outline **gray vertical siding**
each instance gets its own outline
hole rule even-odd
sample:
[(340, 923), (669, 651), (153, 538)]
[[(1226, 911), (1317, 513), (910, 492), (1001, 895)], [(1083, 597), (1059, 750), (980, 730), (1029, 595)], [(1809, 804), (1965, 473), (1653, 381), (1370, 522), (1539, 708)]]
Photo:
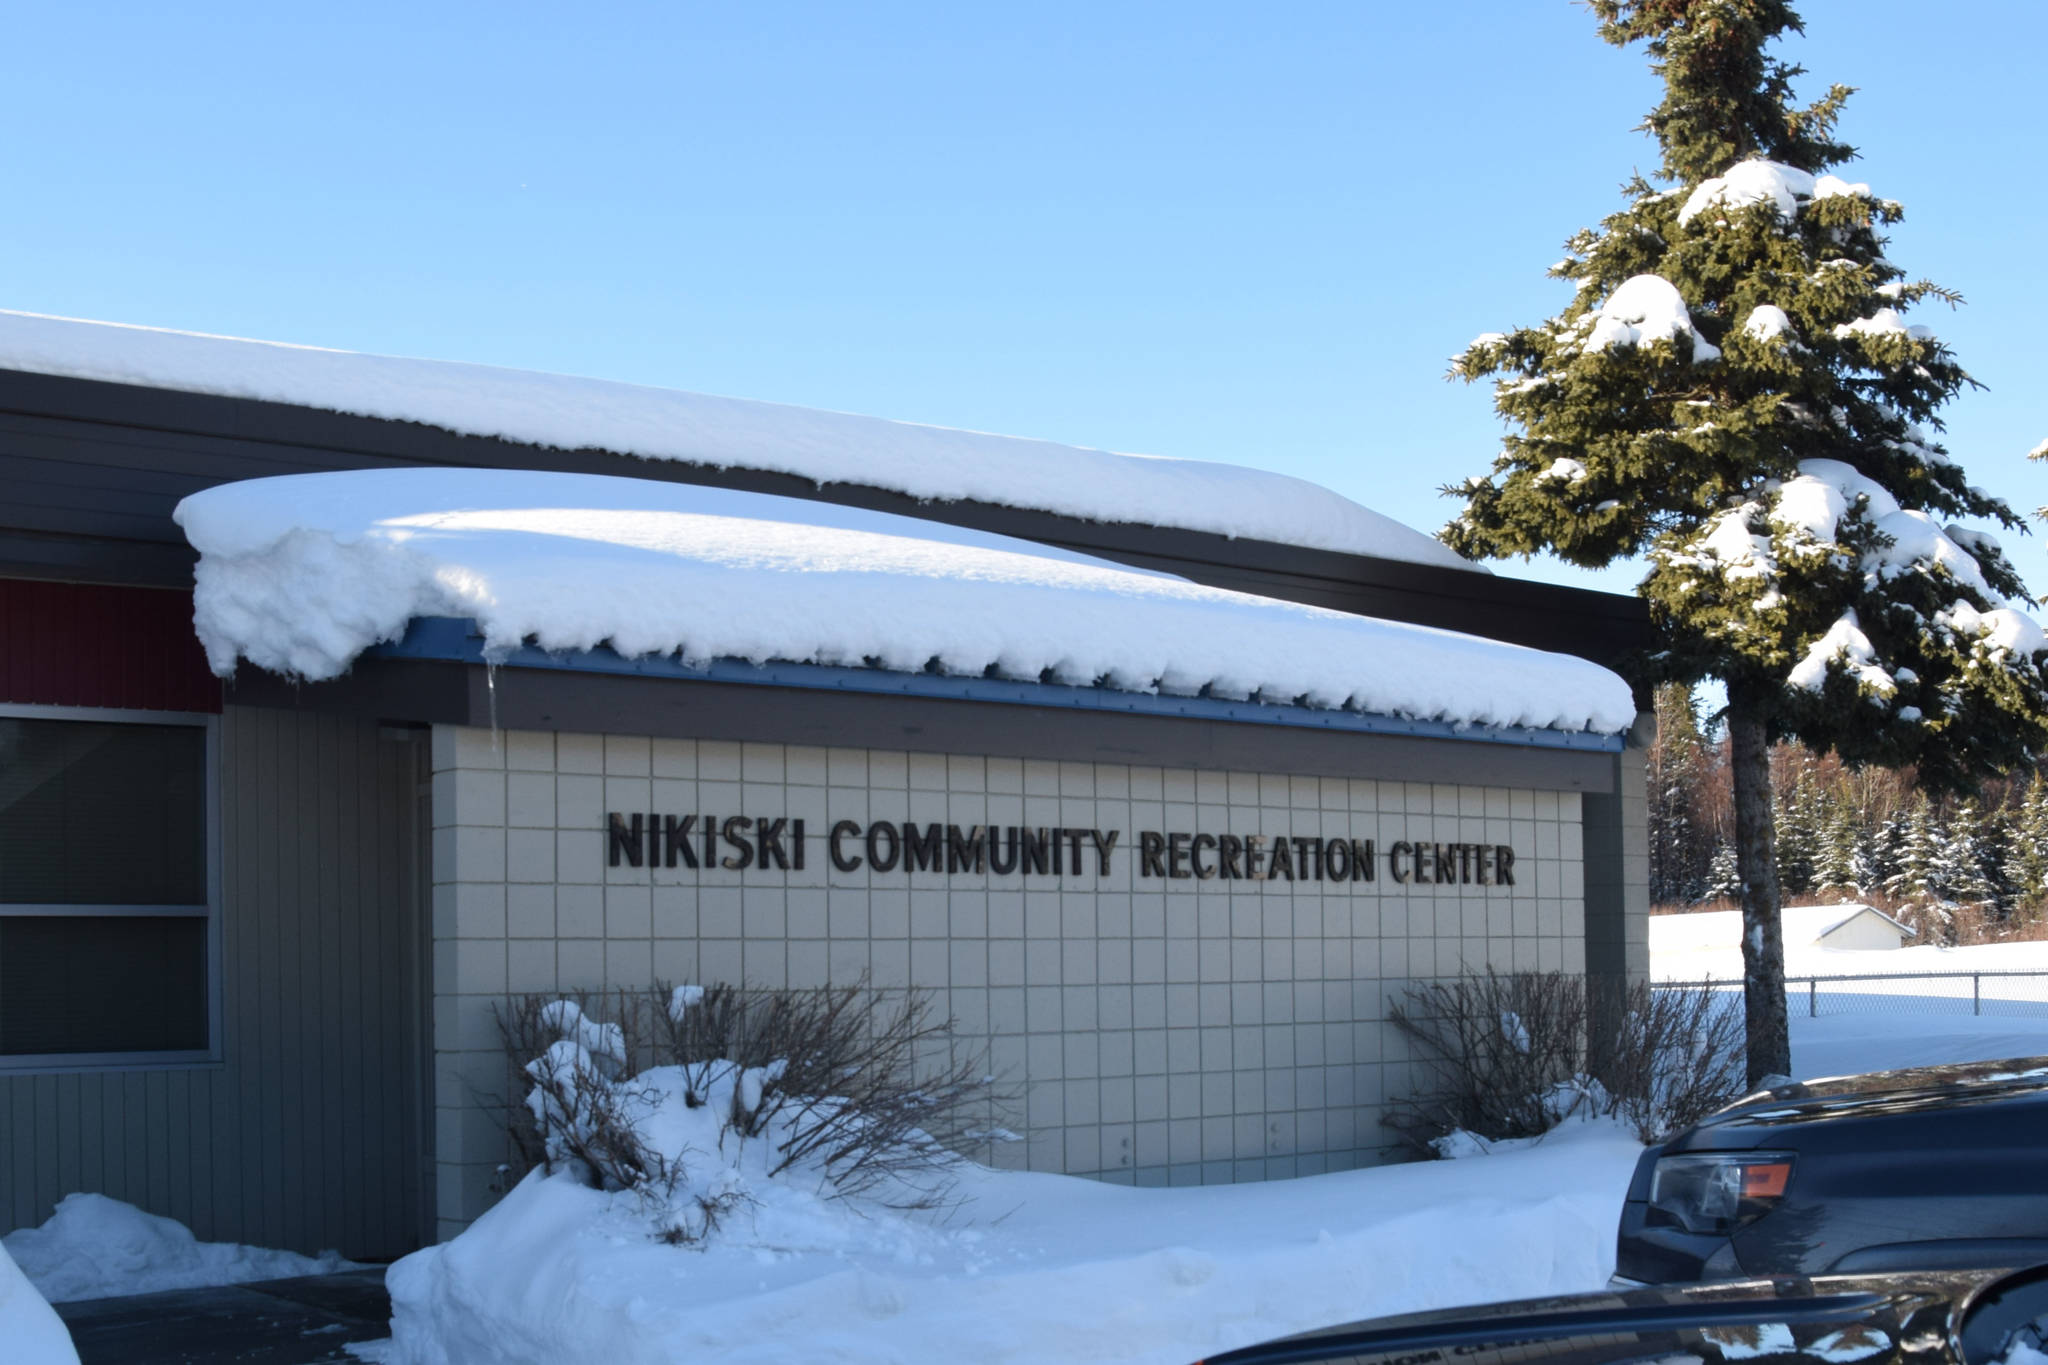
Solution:
[(421, 885), (426, 848), (417, 819), (428, 759), (426, 736), (406, 740), (368, 720), (230, 707), (221, 725), (222, 1063), (199, 1068), (0, 1077), (0, 1231), (40, 1223), (67, 1191), (98, 1191), (184, 1222), (205, 1240), (230, 1240), (311, 1252), (332, 1247), (357, 1258), (389, 1258), (421, 1245), (429, 1203), (423, 1187)]
[(1647, 748), (1654, 735), (1654, 714), (1640, 714), (1629, 748), (1615, 757), (1616, 777), (1613, 792), (1583, 797), (1585, 874), (1584, 884), (1586, 968), (1590, 974), (1621, 982), (1645, 979), (1649, 971), (1647, 928), (1649, 913), (1648, 858)]

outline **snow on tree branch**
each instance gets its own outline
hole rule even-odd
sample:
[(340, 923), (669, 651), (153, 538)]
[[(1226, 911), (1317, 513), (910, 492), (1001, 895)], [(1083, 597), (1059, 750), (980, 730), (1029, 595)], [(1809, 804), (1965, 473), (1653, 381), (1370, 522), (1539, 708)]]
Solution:
[(1869, 184), (1850, 184), (1832, 175), (1816, 175), (1768, 160), (1754, 159), (1738, 163), (1722, 175), (1704, 181), (1691, 191), (1679, 213), (1678, 222), (1688, 223), (1705, 211), (1716, 207), (1731, 212), (1758, 203), (1770, 204), (1779, 218), (1790, 221), (1805, 201), (1837, 197), (1872, 198)]

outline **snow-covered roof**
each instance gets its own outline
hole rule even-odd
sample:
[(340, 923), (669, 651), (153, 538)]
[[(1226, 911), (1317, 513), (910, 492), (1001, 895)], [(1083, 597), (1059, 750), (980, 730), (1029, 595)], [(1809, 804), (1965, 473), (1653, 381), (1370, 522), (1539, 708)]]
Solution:
[(1855, 920), (1867, 916), (1873, 917), (1899, 931), (1903, 938), (1913, 938), (1918, 931), (1873, 906), (1857, 903), (1850, 903), (1827, 907), (1815, 907), (1831, 913), (1820, 917), (1823, 927), (1818, 928), (1814, 936), (1816, 942), (1824, 942), (1828, 937)]
[[(1739, 950), (1742, 933), (1742, 911), (1730, 910), (1657, 915), (1650, 918), (1650, 939), (1652, 955)], [(1859, 903), (1839, 903), (1830, 905), (1786, 906), (1780, 912), (1782, 939), (1787, 948), (1823, 945), (1826, 938), (1853, 920), (1866, 915), (1874, 916), (1900, 931), (1903, 938), (1915, 937), (1915, 931), (1874, 907)]]
[(631, 456), (791, 474), (817, 483), (867, 485), (937, 502), (973, 500), (1099, 521), (1156, 525), (1487, 573), (1428, 536), (1306, 480), (1236, 465), (1109, 452), (1055, 443), (610, 381), (443, 361), (393, 357), (0, 310), (0, 368), (303, 406), (560, 449), (599, 449)]
[(218, 486), (184, 499), (175, 515), (201, 557), (196, 573), (195, 622), (215, 670), (228, 673), (240, 656), (270, 670), (317, 679), (341, 674), (365, 648), (399, 638), (415, 617), (473, 617), (491, 658), (531, 641), (550, 651), (584, 651), (605, 645), (628, 657), (678, 654), (686, 661), (782, 661), (1265, 701), (1464, 724), (1620, 733), (1636, 715), (1628, 685), (1585, 659), (1218, 589), (981, 532), (814, 501), (659, 481), (554, 473), (414, 468), (286, 476)]

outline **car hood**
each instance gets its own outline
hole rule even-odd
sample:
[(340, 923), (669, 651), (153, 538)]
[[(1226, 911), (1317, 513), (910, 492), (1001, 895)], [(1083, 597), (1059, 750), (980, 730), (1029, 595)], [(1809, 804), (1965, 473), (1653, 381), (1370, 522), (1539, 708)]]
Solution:
[(1885, 1360), (1909, 1342), (1948, 1341), (1967, 1303), (2006, 1272), (1935, 1272), (1928, 1273), (1732, 1281), (1537, 1300), (1432, 1312), (1346, 1324), (1209, 1357), (1207, 1365), (1284, 1365), (1288, 1362), (1343, 1361), (1350, 1365), (1621, 1365), (1684, 1360), (1691, 1365), (1739, 1365), (1769, 1355), (1784, 1365), (1802, 1357), (1812, 1365)]
[[(1692, 1133), (1699, 1137), (1735, 1126), (1775, 1127), (1816, 1121), (1914, 1113), (1979, 1104), (2037, 1101), (2048, 1105), (2048, 1056), (1983, 1062), (1958, 1063), (1790, 1083), (1747, 1095), (1702, 1121)], [(1684, 1146), (1708, 1145), (1689, 1139)]]

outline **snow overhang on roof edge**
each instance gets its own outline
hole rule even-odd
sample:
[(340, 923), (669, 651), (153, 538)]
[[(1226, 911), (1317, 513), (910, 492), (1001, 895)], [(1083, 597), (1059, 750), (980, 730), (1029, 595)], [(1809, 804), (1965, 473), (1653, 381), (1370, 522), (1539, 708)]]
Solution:
[(450, 617), (414, 617), (401, 639), (368, 647), (361, 657), (461, 663), (486, 666), (701, 681), (1095, 711), (1365, 734), (1393, 735), (1584, 752), (1622, 753), (1627, 739), (1621, 734), (1465, 724), (1290, 705), (1121, 691), (1114, 689), (798, 663), (754, 664), (744, 660), (719, 660), (700, 667), (671, 656), (624, 657), (608, 647), (557, 653), (526, 644), (498, 661), (486, 659), (483, 632), (473, 619)]

